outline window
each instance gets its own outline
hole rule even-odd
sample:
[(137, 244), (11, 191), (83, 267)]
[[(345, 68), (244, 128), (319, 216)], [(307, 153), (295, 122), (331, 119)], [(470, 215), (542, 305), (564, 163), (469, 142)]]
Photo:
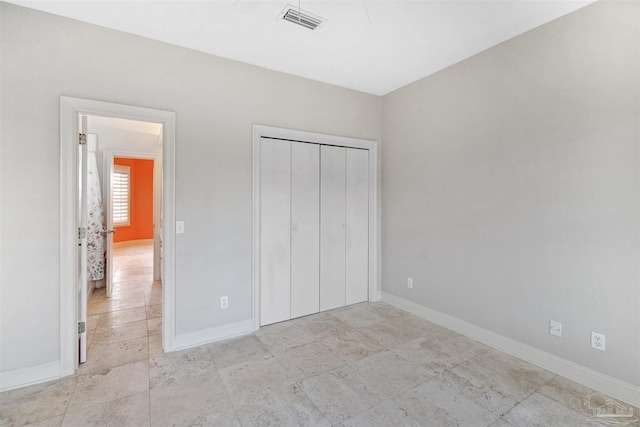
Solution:
[(112, 179), (112, 201), (113, 223), (114, 226), (130, 226), (130, 166), (114, 165), (114, 169)]

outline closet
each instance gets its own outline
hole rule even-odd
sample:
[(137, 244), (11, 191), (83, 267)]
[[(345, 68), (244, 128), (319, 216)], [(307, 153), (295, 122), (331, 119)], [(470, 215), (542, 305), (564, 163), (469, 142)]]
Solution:
[(260, 325), (266, 325), (368, 300), (369, 220), (369, 150), (262, 137), (260, 143)]

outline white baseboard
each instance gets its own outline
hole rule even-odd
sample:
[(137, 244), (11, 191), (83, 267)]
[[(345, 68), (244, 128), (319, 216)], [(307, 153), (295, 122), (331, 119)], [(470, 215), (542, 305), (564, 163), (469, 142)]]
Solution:
[(53, 380), (60, 378), (60, 365), (59, 361), (50, 363), (26, 368), (16, 369), (4, 372), (0, 372), (0, 392)]
[(382, 301), (401, 309), (490, 346), (552, 372), (594, 389), (633, 406), (640, 407), (640, 387), (610, 376), (536, 348), (522, 343), (446, 314), (428, 308), (408, 300), (382, 291)]
[(247, 334), (252, 332), (252, 320), (245, 320), (243, 321), (237, 322), (221, 326), (184, 334), (176, 335), (175, 340), (175, 350), (181, 350), (233, 337)]

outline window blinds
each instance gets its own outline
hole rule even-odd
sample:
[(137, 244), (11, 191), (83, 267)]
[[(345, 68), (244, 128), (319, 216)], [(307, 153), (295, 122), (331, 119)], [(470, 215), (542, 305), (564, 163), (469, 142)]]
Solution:
[(112, 202), (113, 222), (114, 226), (128, 226), (130, 222), (130, 166), (114, 165), (114, 169), (112, 179)]

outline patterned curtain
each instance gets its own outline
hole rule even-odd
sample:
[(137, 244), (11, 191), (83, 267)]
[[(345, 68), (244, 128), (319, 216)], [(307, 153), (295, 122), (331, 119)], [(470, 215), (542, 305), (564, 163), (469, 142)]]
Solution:
[(91, 141), (88, 145), (88, 152), (87, 169), (88, 173), (87, 184), (88, 215), (87, 236), (87, 250), (88, 280), (102, 280), (104, 277), (106, 252), (105, 251), (105, 237), (103, 233), (105, 226), (103, 204), (100, 181), (98, 173), (96, 154), (95, 156), (96, 145), (95, 141)]

